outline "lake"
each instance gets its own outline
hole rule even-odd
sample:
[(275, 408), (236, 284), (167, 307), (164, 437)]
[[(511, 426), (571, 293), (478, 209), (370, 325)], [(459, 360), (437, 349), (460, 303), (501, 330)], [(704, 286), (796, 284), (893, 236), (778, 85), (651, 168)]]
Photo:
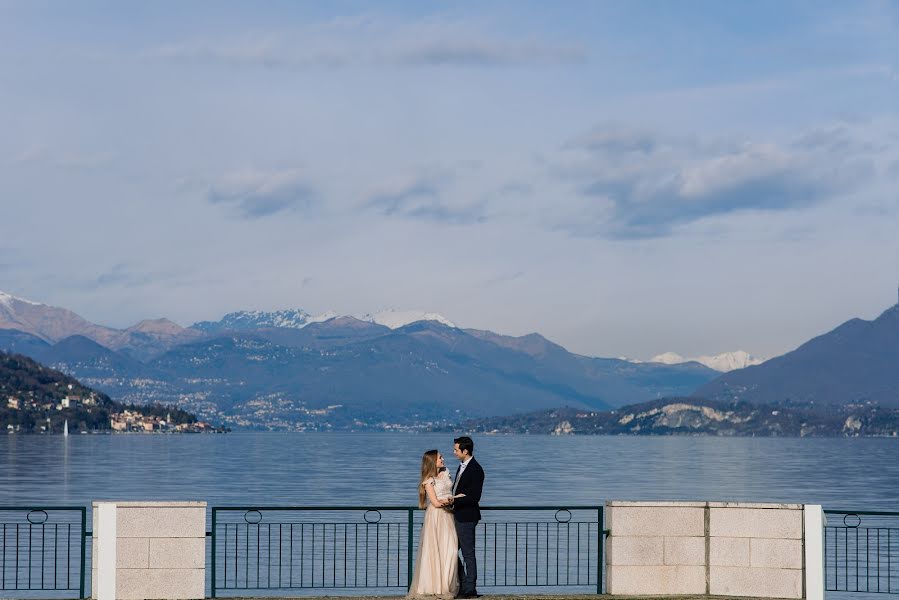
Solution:
[[(381, 433), (251, 433), (215, 435), (144, 435), (0, 436), (0, 504), (84, 504), (99, 499), (130, 500), (206, 500), (209, 504), (352, 505), (414, 505), (421, 453), (434, 447), (443, 452), (453, 473), (457, 464), (451, 453), (453, 436), (441, 434)], [(475, 454), (487, 473), (482, 505), (598, 504), (606, 500), (723, 500), (820, 503), (827, 509), (899, 510), (899, 440), (887, 438), (825, 439), (481, 435), (475, 437)]]

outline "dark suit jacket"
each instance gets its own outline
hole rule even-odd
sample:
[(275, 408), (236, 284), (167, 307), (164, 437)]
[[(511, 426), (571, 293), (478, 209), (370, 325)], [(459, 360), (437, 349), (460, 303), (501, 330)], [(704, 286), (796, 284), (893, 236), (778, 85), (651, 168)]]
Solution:
[(455, 494), (465, 494), (465, 496), (454, 500), (453, 511), (456, 521), (463, 522), (478, 522), (481, 518), (479, 507), (479, 501), (481, 497), (485, 475), (484, 471), (473, 456), (457, 483)]

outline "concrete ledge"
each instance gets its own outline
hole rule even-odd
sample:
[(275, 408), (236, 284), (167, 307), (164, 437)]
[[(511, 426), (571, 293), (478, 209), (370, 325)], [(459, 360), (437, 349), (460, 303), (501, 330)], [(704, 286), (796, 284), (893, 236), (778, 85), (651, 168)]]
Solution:
[(679, 507), (742, 508), (767, 509), (780, 509), (803, 510), (804, 504), (786, 503), (753, 503), (747, 502), (707, 501), (626, 501), (616, 500), (606, 502), (606, 507)]
[[(607, 541), (607, 593), (616, 596), (653, 596), (657, 597), (710, 596), (799, 599), (803, 596), (806, 567), (804, 539), (805, 508), (799, 504), (724, 502), (639, 502), (615, 501), (607, 503), (606, 524), (610, 531)], [(817, 597), (808, 600), (824, 600)]]
[(93, 502), (94, 505), (101, 502), (110, 502), (115, 504), (120, 508), (139, 508), (146, 507), (150, 508), (165, 507), (181, 508), (190, 507), (196, 507), (205, 508), (208, 504), (204, 501), (128, 501), (106, 500), (98, 500)]

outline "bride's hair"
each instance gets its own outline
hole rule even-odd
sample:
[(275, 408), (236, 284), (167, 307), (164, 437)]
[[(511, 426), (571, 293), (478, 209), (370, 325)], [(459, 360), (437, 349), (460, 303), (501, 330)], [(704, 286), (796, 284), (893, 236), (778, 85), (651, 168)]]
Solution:
[(437, 460), (439, 453), (437, 449), (427, 451), (422, 455), (421, 470), (421, 478), (418, 491), (419, 499), (419, 508), (425, 508), (426, 505), (425, 500), (426, 498), (425, 483), (428, 479), (438, 476)]

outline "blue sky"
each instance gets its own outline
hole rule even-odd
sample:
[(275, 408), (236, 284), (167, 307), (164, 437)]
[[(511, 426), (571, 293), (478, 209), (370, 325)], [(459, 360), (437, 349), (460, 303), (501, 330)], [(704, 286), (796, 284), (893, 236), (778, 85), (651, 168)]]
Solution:
[(96, 322), (117, 326), (164, 315), (185, 325), (233, 310), (299, 307), (312, 312), (366, 313), (390, 307), (436, 310), (462, 325), (518, 335), (536, 330), (578, 353), (645, 358), (667, 350), (692, 355), (742, 349), (764, 356), (779, 354), (853, 316), (873, 317), (895, 300), (899, 263), (896, 191), (899, 165), (899, 2), (784, 2), (122, 3), (0, 2), (0, 290), (69, 308)]

